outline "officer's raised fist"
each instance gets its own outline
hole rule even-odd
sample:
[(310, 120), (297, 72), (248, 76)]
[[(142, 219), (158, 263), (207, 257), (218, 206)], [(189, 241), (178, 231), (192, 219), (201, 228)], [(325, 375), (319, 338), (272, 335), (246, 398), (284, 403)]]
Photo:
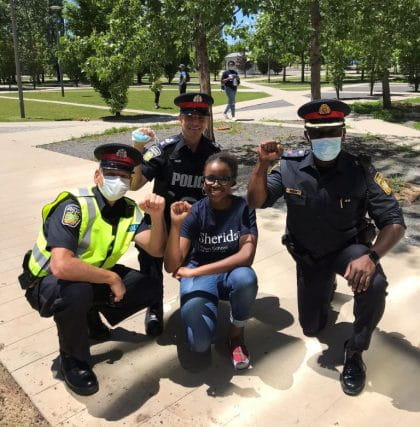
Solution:
[(283, 146), (274, 140), (266, 141), (261, 143), (257, 150), (259, 156), (259, 160), (265, 162), (269, 162), (274, 161), (280, 158), (284, 151)]
[(153, 193), (146, 196), (140, 200), (139, 205), (140, 209), (151, 216), (151, 217), (163, 214), (165, 206), (165, 198)]

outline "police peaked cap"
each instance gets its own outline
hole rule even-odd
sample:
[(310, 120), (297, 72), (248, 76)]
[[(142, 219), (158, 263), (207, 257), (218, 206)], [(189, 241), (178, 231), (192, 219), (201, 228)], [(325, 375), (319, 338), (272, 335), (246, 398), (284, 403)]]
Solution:
[(207, 94), (203, 93), (194, 93), (192, 92), (179, 95), (174, 100), (175, 105), (179, 106), (181, 114), (190, 115), (198, 115), (209, 116), (209, 106), (213, 104), (214, 102), (213, 98)]
[(314, 128), (331, 126), (344, 126), (344, 119), (351, 111), (350, 107), (345, 103), (341, 101), (333, 99), (319, 99), (306, 103), (299, 108), (297, 114), (305, 120), (305, 127)]
[(111, 143), (107, 144), (103, 144), (97, 147), (94, 151), (95, 158), (100, 161), (100, 168), (122, 170), (132, 172), (135, 166), (137, 166), (141, 163), (142, 157), (139, 151), (129, 145), (116, 143)]

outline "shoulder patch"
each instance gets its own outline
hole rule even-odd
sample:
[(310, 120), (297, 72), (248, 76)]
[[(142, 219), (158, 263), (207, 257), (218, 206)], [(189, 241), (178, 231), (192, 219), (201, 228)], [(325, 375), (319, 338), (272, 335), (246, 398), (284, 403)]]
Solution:
[(267, 171), (267, 173), (268, 175), (272, 173), (271, 172), (275, 169), (280, 166), (280, 160), (279, 160), (276, 162), (270, 167), (269, 168)]
[(162, 152), (159, 146), (158, 145), (154, 145), (149, 148), (148, 149), (144, 155), (143, 158), (145, 161), (149, 161), (151, 159), (160, 155), (161, 155)]
[(308, 150), (302, 149), (295, 150), (289, 149), (285, 151), (284, 151), (282, 155), (282, 158), (301, 158), (305, 156), (308, 152)]
[(77, 227), (81, 220), (81, 214), (80, 207), (75, 204), (71, 204), (66, 206), (63, 214), (62, 221), (61, 221), (63, 225), (73, 228)]
[(377, 183), (386, 194), (389, 195), (392, 193), (392, 190), (390, 186), (385, 178), (381, 173), (377, 172), (375, 175), (374, 179), (375, 183)]

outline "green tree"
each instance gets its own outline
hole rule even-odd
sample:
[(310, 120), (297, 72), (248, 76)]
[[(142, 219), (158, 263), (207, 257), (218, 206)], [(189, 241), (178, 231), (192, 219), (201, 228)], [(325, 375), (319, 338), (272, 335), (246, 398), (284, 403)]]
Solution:
[(405, 42), (414, 36), (407, 34), (413, 30), (413, 23), (417, 21), (417, 29), (418, 27), (419, 5), (418, 0), (380, 0), (374, 1), (354, 0), (355, 4), (354, 24), (354, 40), (358, 41), (360, 51), (363, 62), (371, 67), (372, 72), (377, 73), (382, 81), (383, 105), (384, 108), (391, 108), (391, 100), (389, 80), (389, 69), (391, 66), (395, 51), (405, 44)]
[(61, 63), (62, 70), (77, 87), (79, 82), (85, 79), (85, 75), (83, 72), (82, 67), (88, 55), (89, 46), (85, 38), (78, 36), (69, 35), (61, 38), (60, 46), (59, 59)]
[[(161, 14), (165, 16), (176, 17), (176, 27), (179, 33), (179, 38), (194, 47), (196, 66), (199, 75), (200, 91), (211, 95), (209, 56), (208, 52), (209, 46), (209, 41), (222, 31), (224, 26), (228, 25), (235, 24), (238, 11), (241, 10), (244, 15), (257, 11), (259, 6), (259, 2), (255, 0), (238, 0), (231, 2), (227, 2), (224, 0), (216, 0), (212, 1), (204, 0), (185, 0), (181, 2), (177, 0), (163, 0), (158, 3), (162, 5)], [(212, 123), (211, 119), (210, 124), (209, 135), (213, 137)]]
[(11, 34), (10, 15), (9, 17), (8, 5), (4, 1), (0, 0), (0, 72), (0, 81), (9, 85), (9, 88), (14, 81), (15, 70), (14, 55), (13, 44)]
[(209, 48), (208, 50), (210, 71), (214, 74), (214, 81), (218, 80), (218, 74), (220, 70), (224, 67), (224, 61), (228, 51), (228, 47), (227, 43), (223, 38), (221, 34), (217, 34), (219, 35), (213, 39), (209, 41)]

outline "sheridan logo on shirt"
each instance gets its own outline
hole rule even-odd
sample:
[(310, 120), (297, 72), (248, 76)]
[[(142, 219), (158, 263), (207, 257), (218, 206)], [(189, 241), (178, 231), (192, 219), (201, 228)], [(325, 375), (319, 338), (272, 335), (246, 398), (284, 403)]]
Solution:
[(204, 252), (215, 251), (215, 250), (220, 251), (227, 250), (232, 242), (238, 241), (240, 237), (240, 232), (238, 231), (234, 232), (232, 229), (229, 231), (214, 235), (210, 235), (204, 232), (200, 232), (199, 241), (200, 247), (200, 251)]

